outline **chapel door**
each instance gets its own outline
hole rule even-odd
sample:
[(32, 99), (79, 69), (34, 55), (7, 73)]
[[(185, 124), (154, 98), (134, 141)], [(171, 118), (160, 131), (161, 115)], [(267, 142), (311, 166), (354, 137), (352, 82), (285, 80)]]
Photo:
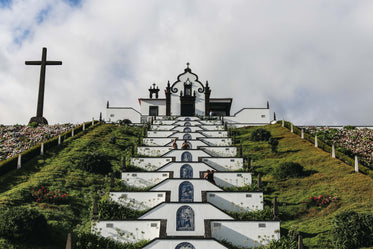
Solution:
[(194, 103), (182, 103), (181, 106), (181, 116), (194, 116), (195, 114), (195, 107)]

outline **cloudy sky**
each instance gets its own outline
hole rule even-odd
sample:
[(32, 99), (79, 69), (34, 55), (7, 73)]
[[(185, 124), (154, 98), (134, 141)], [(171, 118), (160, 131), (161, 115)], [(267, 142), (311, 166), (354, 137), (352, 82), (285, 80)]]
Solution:
[(273, 0), (165, 0), (159, 1), (139, 0), (0, 0), (0, 124), (27, 124), (31, 116), (35, 117), (40, 66), (25, 66), (25, 60), (40, 60), (42, 47), (48, 47), (48, 60), (63, 60), (63, 66), (51, 66), (47, 67), (44, 114), (50, 123), (80, 123), (105, 113), (106, 101), (110, 101), (110, 106), (129, 106), (139, 109), (137, 98), (147, 97), (149, 85), (156, 82), (162, 90), (168, 80), (175, 81), (178, 74), (182, 73), (188, 61), (202, 82), (209, 81), (213, 97), (233, 97), (232, 114), (244, 107), (265, 107), (268, 99), (276, 116), (299, 124), (338, 124), (373, 125), (373, 1), (345, 0), (311, 0), (307, 1)]

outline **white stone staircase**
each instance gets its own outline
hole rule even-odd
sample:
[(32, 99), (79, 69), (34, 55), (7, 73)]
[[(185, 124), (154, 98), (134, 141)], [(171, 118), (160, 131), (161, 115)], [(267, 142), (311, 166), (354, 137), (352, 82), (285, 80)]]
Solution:
[[(196, 249), (201, 248), (227, 248), (218, 241), (225, 240), (233, 245), (248, 248), (268, 244), (271, 239), (280, 239), (280, 221), (243, 221), (235, 220), (226, 212), (247, 212), (263, 210), (263, 192), (225, 192), (223, 187), (240, 187), (252, 184), (251, 173), (238, 171), (243, 168), (243, 159), (237, 157), (237, 148), (232, 146), (232, 142), (220, 120), (201, 120), (196, 117), (180, 117), (174, 120), (167, 120), (159, 119), (155, 120), (143, 141), (144, 146), (137, 147), (138, 158), (131, 158), (131, 165), (148, 170), (148, 172), (122, 172), (122, 179), (125, 185), (138, 188), (151, 187), (148, 192), (110, 192), (110, 198), (118, 203), (137, 210), (146, 210), (148, 211), (136, 220), (110, 221), (97, 221), (91, 230), (100, 232), (102, 236), (109, 237), (122, 242), (136, 242), (142, 240), (151, 240), (144, 248)], [(178, 139), (178, 149), (186, 136), (192, 148), (187, 150), (172, 149), (171, 144), (174, 138)], [(214, 178), (216, 185), (200, 177), (208, 170), (215, 170)]]

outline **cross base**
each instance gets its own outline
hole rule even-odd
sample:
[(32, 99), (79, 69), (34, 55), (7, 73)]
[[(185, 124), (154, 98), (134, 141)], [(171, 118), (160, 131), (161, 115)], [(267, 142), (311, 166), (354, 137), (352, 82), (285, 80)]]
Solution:
[(48, 125), (48, 121), (43, 117), (32, 117), (29, 122), (29, 124), (35, 122), (39, 124), (46, 125)]

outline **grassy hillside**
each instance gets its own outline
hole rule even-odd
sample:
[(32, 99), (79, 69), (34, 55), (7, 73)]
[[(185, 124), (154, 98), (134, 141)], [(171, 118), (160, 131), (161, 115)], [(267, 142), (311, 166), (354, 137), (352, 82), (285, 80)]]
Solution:
[[(89, 231), (92, 214), (93, 199), (100, 194), (109, 192), (110, 180), (108, 176), (92, 173), (81, 168), (85, 161), (93, 152), (99, 153), (109, 159), (114, 171), (120, 172), (122, 155), (129, 158), (131, 145), (137, 141), (142, 131), (140, 128), (123, 127), (112, 125), (101, 125), (93, 129), (91, 128), (82, 134), (66, 140), (60, 147), (47, 151), (44, 156), (39, 156), (27, 163), (19, 170), (14, 171), (0, 177), (0, 210), (14, 206), (20, 206), (39, 211), (47, 218), (49, 234), (37, 235), (40, 246), (35, 246), (36, 242), (31, 243), (23, 242), (10, 242), (0, 237), (0, 248), (20, 248), (64, 248), (66, 241), (67, 233), (74, 230)], [(31, 195), (40, 190), (47, 189), (46, 194), (53, 190), (53, 194), (58, 194), (55, 203), (48, 201), (42, 202)], [(61, 198), (62, 193), (67, 195)]]
[[(278, 153), (272, 153), (270, 145), (266, 142), (254, 142), (249, 140), (251, 132), (259, 127), (240, 128), (236, 131), (241, 135), (237, 137), (243, 145), (243, 155), (253, 158), (254, 173), (262, 173), (266, 192), (265, 199), (270, 200), (277, 197), (280, 204), (279, 208), (281, 223), (281, 227), (285, 230), (296, 230), (303, 234), (305, 246), (309, 248), (331, 248), (330, 237), (331, 221), (337, 213), (348, 210), (373, 213), (373, 179), (368, 176), (359, 173), (355, 173), (353, 168), (333, 158), (327, 153), (315, 147), (309, 142), (292, 133), (287, 129), (277, 124), (262, 127), (271, 132), (273, 136), (279, 140)], [(291, 178), (287, 180), (276, 180), (272, 174), (272, 168), (283, 162), (296, 162), (302, 165), (309, 175), (301, 178)], [(338, 200), (323, 208), (315, 207), (308, 208), (302, 201), (307, 201), (310, 196), (328, 195), (337, 196)]]
[[(243, 157), (249, 156), (253, 159), (254, 173), (262, 173), (264, 184), (266, 210), (266, 217), (273, 197), (278, 197), (282, 232), (286, 234), (288, 230), (298, 230), (304, 237), (304, 242), (307, 248), (332, 248), (330, 237), (331, 221), (336, 214), (346, 210), (350, 210), (373, 213), (373, 181), (370, 177), (354, 172), (353, 168), (337, 160), (308, 142), (278, 125), (270, 125), (262, 127), (271, 132), (279, 140), (278, 153), (273, 153), (268, 142), (254, 142), (249, 140), (251, 133), (259, 127), (240, 128), (235, 131), (239, 134), (237, 138), (243, 144)], [(102, 155), (109, 160), (115, 172), (120, 172), (122, 156), (130, 157), (131, 151), (130, 145), (134, 144), (141, 135), (143, 129), (111, 125), (108, 124), (89, 129), (80, 135), (69, 139), (60, 147), (46, 152), (45, 156), (39, 156), (24, 165), (22, 169), (0, 176), (0, 210), (14, 206), (26, 207), (40, 212), (47, 218), (49, 231), (45, 234), (36, 235), (40, 245), (27, 242), (12, 242), (0, 237), (0, 248), (64, 248), (68, 231), (89, 231), (92, 214), (92, 204), (95, 197), (102, 197), (106, 198), (110, 188), (110, 177), (102, 174), (88, 172), (83, 166), (87, 164), (87, 157), (94, 152)], [(293, 178), (286, 180), (278, 180), (273, 177), (273, 168), (283, 162), (296, 162), (302, 165), (306, 171), (306, 176), (299, 178)], [(315, 207), (308, 208), (302, 201), (307, 201), (310, 196), (328, 195), (337, 196), (338, 200), (323, 208)], [(46, 189), (55, 193), (68, 194), (64, 199), (60, 198), (54, 203), (38, 201), (33, 195), (40, 189)], [(124, 189), (117, 178), (115, 190)], [(137, 215), (128, 214), (129, 210), (121, 210), (117, 215)]]

